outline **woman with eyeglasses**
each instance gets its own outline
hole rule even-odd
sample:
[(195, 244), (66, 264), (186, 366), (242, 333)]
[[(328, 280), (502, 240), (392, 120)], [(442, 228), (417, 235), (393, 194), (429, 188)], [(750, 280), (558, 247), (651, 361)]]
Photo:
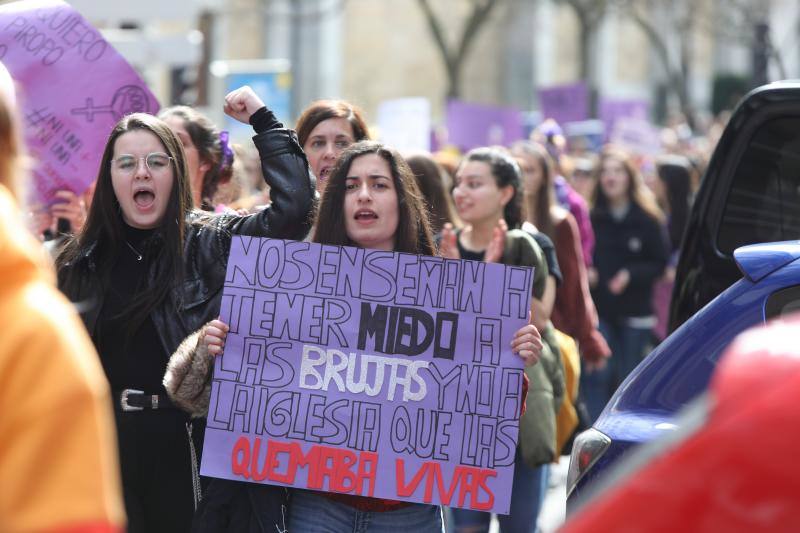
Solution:
[(221, 215), (216, 217), (193, 210), (185, 152), (180, 141), (165, 122), (148, 114), (132, 114), (120, 120), (110, 135), (102, 157), (94, 200), (82, 231), (71, 240), (57, 259), (59, 286), (77, 305), (98, 352), (113, 393), (125, 503), (131, 532), (188, 532), (200, 494), (197, 445), (202, 441), (202, 429), (192, 425), (189, 416), (171, 404), (161, 383), (169, 356), (187, 335), (218, 315), (232, 233), (300, 240), (308, 233), (314, 193), (305, 158), (293, 132), (284, 128), (249, 87), (242, 87), (226, 96), (225, 112), (234, 118), (254, 126), (256, 134), (253, 140), (260, 153), (263, 174), (271, 190), (271, 207), (250, 216)]

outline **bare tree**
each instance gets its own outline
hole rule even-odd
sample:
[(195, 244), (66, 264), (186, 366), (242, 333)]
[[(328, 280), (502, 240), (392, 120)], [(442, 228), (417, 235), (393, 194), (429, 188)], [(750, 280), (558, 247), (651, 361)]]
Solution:
[(713, 24), (709, 20), (708, 29), (721, 39), (740, 44), (752, 50), (756, 50), (764, 55), (767, 62), (773, 62), (781, 79), (785, 79), (788, 77), (783, 57), (779, 49), (774, 46), (771, 31), (768, 24), (770, 5), (770, 0), (717, 0)]
[[(768, 24), (770, 0), (716, 0), (705, 2), (698, 2), (691, 0), (610, 0), (621, 15), (629, 17), (646, 35), (664, 70), (669, 91), (677, 98), (681, 109), (690, 124), (694, 124), (694, 111), (691, 106), (688, 86), (694, 46), (693, 39), (696, 34), (700, 33), (731, 42), (737, 42), (763, 55), (766, 62), (773, 61), (782, 79), (787, 77), (785, 65), (780, 52), (773, 44)], [(759, 78), (758, 73), (754, 73), (755, 80)], [(761, 67), (766, 72), (766, 64)]]
[(691, 126), (695, 124), (695, 111), (691, 104), (688, 86), (692, 61), (693, 37), (697, 22), (702, 17), (700, 13), (702, 4), (689, 0), (614, 0), (614, 4), (621, 14), (631, 19), (643, 32), (648, 39), (654, 52), (663, 68), (669, 92), (677, 98), (680, 109)]
[(609, 5), (608, 0), (556, 0), (556, 3), (568, 6), (571, 8), (577, 19), (579, 24), (579, 51), (580, 79), (584, 80), (592, 85), (592, 60), (590, 51), (593, 38), (608, 9)]
[(435, 42), (446, 70), (448, 81), (447, 98), (458, 98), (461, 94), (461, 78), (462, 68), (477, 35), (479, 31), (488, 19), (491, 11), (498, 4), (498, 0), (468, 0), (472, 8), (459, 37), (456, 46), (451, 48), (447, 41), (441, 19), (434, 13), (430, 0), (417, 0), (427, 22), (431, 35)]

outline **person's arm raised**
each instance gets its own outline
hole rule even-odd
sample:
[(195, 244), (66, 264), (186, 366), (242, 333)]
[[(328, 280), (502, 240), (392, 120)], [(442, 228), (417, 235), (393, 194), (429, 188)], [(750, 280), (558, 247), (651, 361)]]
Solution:
[(238, 121), (252, 124), (256, 132), (253, 141), (259, 152), (263, 177), (269, 186), (271, 202), (268, 208), (247, 216), (223, 215), (218, 221), (229, 233), (299, 240), (306, 236), (311, 227), (313, 209), (316, 195), (313, 178), (310, 173), (306, 157), (293, 131), (285, 128), (250, 87), (244, 86), (226, 95), (224, 109), (227, 114)]

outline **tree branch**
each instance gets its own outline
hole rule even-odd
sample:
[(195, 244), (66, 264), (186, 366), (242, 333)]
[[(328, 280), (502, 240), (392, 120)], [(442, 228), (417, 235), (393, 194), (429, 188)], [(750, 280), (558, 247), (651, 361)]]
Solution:
[(446, 41), (443, 28), (433, 9), (429, 0), (417, 0), (426, 19), (430, 31), (440, 53), (448, 75), (449, 82), (448, 97), (459, 97), (460, 89), (460, 70), (478, 31), (487, 19), (490, 12), (498, 0), (470, 0), (472, 11), (464, 27), (455, 51), (451, 50)]
[(443, 30), (439, 21), (433, 11), (428, 0), (417, 0), (423, 12), (430, 31), (439, 50), (445, 67), (449, 73), (451, 70), (452, 57), (449, 48), (445, 39)]
[(490, 12), (497, 3), (497, 0), (486, 0), (482, 2), (475, 0), (473, 2), (473, 10), (462, 33), (456, 57), (456, 61), (460, 64), (466, 56), (468, 51), (474, 40), (473, 38), (487, 19)]

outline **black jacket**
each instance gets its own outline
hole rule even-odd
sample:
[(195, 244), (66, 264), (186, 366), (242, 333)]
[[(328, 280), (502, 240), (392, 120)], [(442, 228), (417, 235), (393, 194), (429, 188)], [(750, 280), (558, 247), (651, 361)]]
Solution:
[[(306, 158), (293, 131), (281, 128), (261, 132), (252, 139), (260, 154), (263, 175), (270, 188), (271, 205), (260, 212), (246, 216), (224, 215), (215, 216), (195, 211), (187, 217), (184, 247), (184, 277), (180, 286), (174, 287), (169, 297), (150, 314), (166, 354), (172, 354), (184, 338), (218, 315), (232, 235), (236, 234), (301, 240), (307, 235), (312, 223), (311, 216), (315, 194), (314, 182), (309, 172)], [(78, 303), (85, 326), (91, 335), (95, 335), (98, 316), (103, 304), (103, 294), (97, 271), (95, 245), (91, 247), (73, 263), (65, 265), (59, 270), (59, 284), (73, 302)], [(69, 288), (64, 287), (65, 271), (78, 268), (80, 282)], [(152, 270), (147, 276), (154, 277)]]
[[(592, 211), (591, 218), (596, 240), (594, 251), (594, 264), (598, 274), (598, 282), (592, 293), (600, 318), (608, 320), (630, 317), (652, 316), (652, 289), (655, 282), (663, 273), (668, 257), (668, 246), (664, 228), (637, 205), (632, 203), (628, 212), (621, 220), (615, 220), (607, 210), (597, 208)], [(608, 282), (623, 268), (630, 272), (630, 283), (620, 295), (614, 295), (608, 289)]]

